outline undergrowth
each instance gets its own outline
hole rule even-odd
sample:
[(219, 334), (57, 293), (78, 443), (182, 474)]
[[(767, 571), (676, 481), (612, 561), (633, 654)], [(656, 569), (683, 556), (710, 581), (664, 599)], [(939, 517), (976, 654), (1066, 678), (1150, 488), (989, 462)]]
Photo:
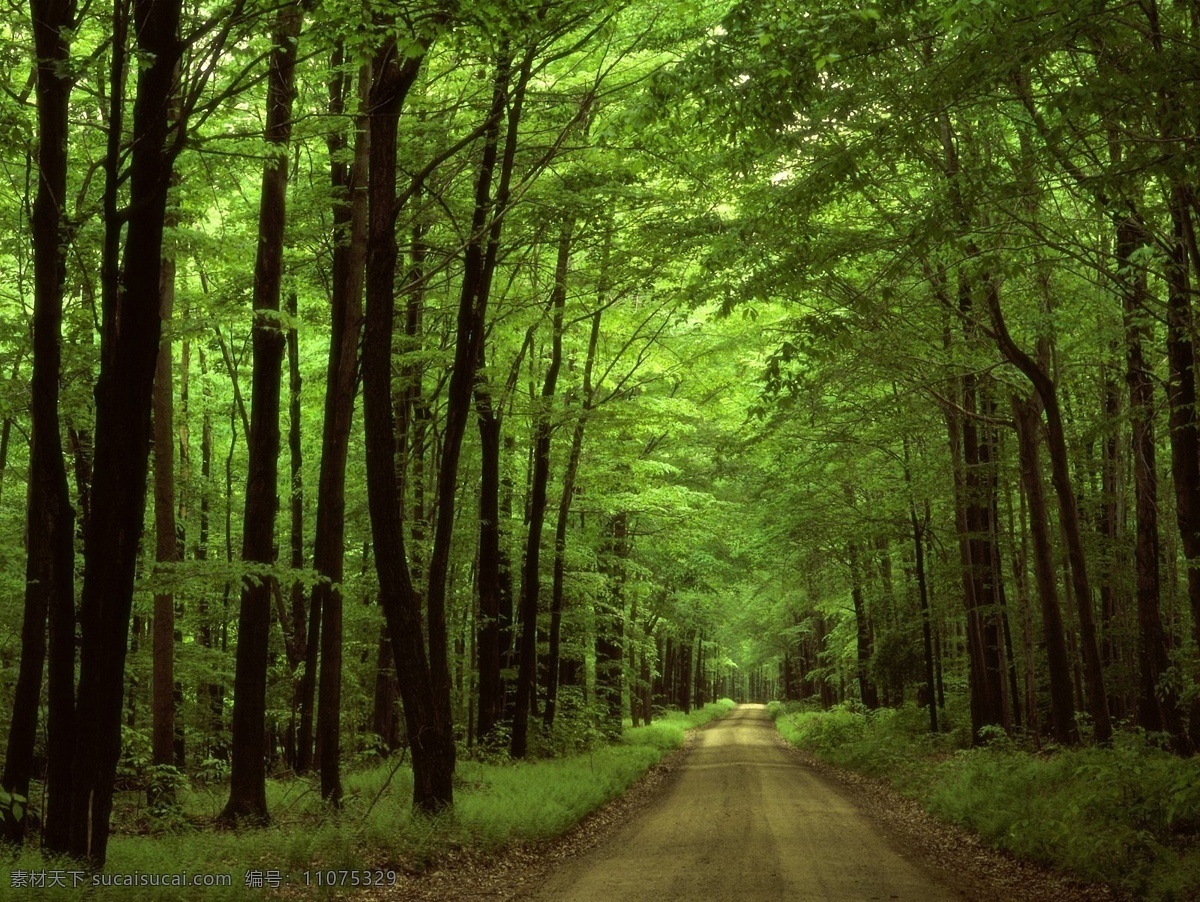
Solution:
[[(456, 773), (454, 812), (431, 820), (411, 812), (412, 776), (404, 760), (394, 760), (345, 775), (343, 810), (330, 812), (309, 780), (270, 781), (267, 791), (274, 824), (260, 829), (218, 830), (210, 825), (226, 799), (227, 788), (219, 782), (176, 786), (176, 807), (169, 819), (128, 798), (109, 844), (106, 879), (136, 875), (210, 875), (233, 878), (229, 887), (161, 886), (88, 886), (93, 878), (82, 876), (79, 888), (71, 888), (80, 865), (67, 860), (49, 859), (28, 846), (16, 851), (0, 849), (0, 898), (36, 898), (40, 900), (160, 900), (197, 899), (215, 902), (264, 898), (265, 886), (247, 886), (247, 875), (260, 877), (269, 888), (277, 873), (282, 884), (304, 887), (304, 872), (377, 869), (409, 872), (422, 870), (455, 849), (470, 848), (493, 852), (514, 843), (544, 839), (563, 833), (590, 812), (621, 794), (683, 739), (687, 730), (731, 711), (734, 702), (722, 700), (686, 715), (673, 711), (648, 726), (625, 730), (619, 742), (598, 745), (563, 757), (524, 762), (461, 760)], [(313, 889), (313, 898), (333, 897), (329, 891)], [(26, 886), (14, 886), (14, 873)]]
[(1153, 737), (1134, 731), (1118, 733), (1111, 747), (1033, 751), (998, 732), (985, 747), (962, 748), (964, 737), (956, 733), (930, 736), (925, 713), (913, 708), (869, 712), (840, 706), (828, 712), (787, 710), (777, 704), (770, 710), (783, 737), (832, 764), (889, 780), (937, 816), (975, 831), (987, 842), (1021, 857), (1070, 871), (1082, 879), (1103, 882), (1141, 898), (1164, 902), (1200, 898), (1200, 758), (1182, 759), (1163, 750)]

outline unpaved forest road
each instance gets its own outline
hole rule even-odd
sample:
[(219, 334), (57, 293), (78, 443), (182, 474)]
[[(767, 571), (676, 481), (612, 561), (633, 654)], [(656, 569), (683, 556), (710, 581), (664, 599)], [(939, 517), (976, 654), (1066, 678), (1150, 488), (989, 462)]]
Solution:
[(704, 900), (710, 902), (769, 900), (906, 900), (937, 902), (962, 898), (902, 856), (884, 839), (880, 831), (832, 786), (806, 768), (779, 743), (764, 705), (743, 705), (705, 730), (665, 795), (600, 847), (552, 872), (531, 899), (561, 902)]

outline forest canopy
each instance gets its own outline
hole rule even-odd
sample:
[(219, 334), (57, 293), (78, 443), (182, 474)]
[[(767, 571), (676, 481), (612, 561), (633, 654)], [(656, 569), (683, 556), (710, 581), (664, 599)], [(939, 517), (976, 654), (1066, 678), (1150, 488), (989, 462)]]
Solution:
[(1200, 454), (1195, 383), (1200, 4), (1097, 2), (525, 2), (32, 0), (0, 21), (0, 691), (5, 752), (0, 811), (6, 838), (103, 863), (116, 793), (135, 787), (162, 796), (189, 779), (229, 780), (221, 822), (268, 822), (267, 778), (312, 774), (329, 805), (340, 805), (346, 771), (405, 749), (418, 812), (450, 809), (459, 760), (552, 757), (721, 697), (924, 709), (931, 730), (1071, 747), (1137, 729), (1184, 756), (1200, 744)]

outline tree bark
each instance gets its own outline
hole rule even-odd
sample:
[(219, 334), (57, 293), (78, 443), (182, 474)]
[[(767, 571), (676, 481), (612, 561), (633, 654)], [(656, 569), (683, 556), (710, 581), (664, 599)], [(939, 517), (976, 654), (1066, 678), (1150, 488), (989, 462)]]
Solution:
[[(173, 312), (175, 271), (174, 256), (168, 253), (162, 261), (160, 311), (164, 326), (158, 353), (153, 394), (153, 428), (155, 561), (168, 566), (159, 569), (158, 578), (171, 580), (170, 566), (180, 560), (175, 514), (173, 361), (171, 336), (167, 330)], [(154, 599), (152, 707), (152, 760), (155, 765), (175, 764), (175, 693), (174, 670), (175, 598), (172, 590), (156, 591)]]
[(1047, 445), (1050, 457), (1052, 481), (1058, 501), (1061, 528), (1065, 538), (1073, 588), (1076, 601), (1089, 707), (1096, 741), (1104, 744), (1112, 738), (1112, 728), (1093, 609), (1093, 596), (1083, 549), (1078, 504), (1070, 479), (1069, 462), (1057, 387), (1045, 368), (1018, 347), (1009, 334), (1002, 311), (997, 286), (989, 283), (987, 293), (989, 310), (998, 345), (1005, 357), (1027, 377), (1036, 391), (1045, 412)]
[(1138, 725), (1149, 731), (1166, 731), (1172, 738), (1173, 747), (1180, 753), (1191, 752), (1191, 744), (1184, 729), (1177, 692), (1163, 680), (1169, 667), (1168, 639), (1161, 620), (1159, 559), (1158, 506), (1153, 376), (1144, 358), (1143, 344), (1148, 332), (1146, 322), (1146, 277), (1134, 261), (1135, 252), (1147, 242), (1140, 226), (1127, 219), (1117, 227), (1117, 258), (1122, 282), (1121, 289), (1126, 330), (1127, 378), (1129, 389), (1137, 533), (1135, 549), (1138, 624), (1139, 670)]
[(561, 629), (564, 595), (565, 561), (569, 518), (575, 492), (575, 483), (581, 458), (586, 424), (594, 402), (593, 371), (599, 342), (601, 322), (608, 295), (608, 272), (613, 232), (611, 221), (606, 229), (600, 264), (600, 276), (597, 294), (597, 308), (592, 317), (583, 375), (581, 410), (575, 424), (560, 496), (556, 523), (551, 596), (546, 696), (544, 723), (548, 729), (552, 727), (556, 713), (558, 691), (560, 684)]
[(477, 641), (478, 701), (477, 735), (481, 744), (487, 742), (504, 713), (504, 689), (501, 673), (501, 555), (500, 506), (499, 502), (501, 449), (500, 419), (496, 416), (486, 384), (477, 383), (475, 391), (481, 457), (478, 570), (479, 620)]
[[(290, 474), (289, 499), (290, 527), (289, 531), (290, 567), (297, 572), (304, 568), (304, 515), (301, 395), (303, 382), (299, 362), (298, 305), (297, 292), (289, 291), (286, 304), (286, 345), (288, 364), (288, 439)], [(291, 709), (286, 733), (285, 758), (289, 767), (295, 768), (298, 762), (298, 719), (302, 717), (303, 664), (307, 662), (309, 615), (304, 582), (296, 576), (289, 581), (291, 635), (287, 647), (287, 659), (292, 678)]]
[(511, 751), (514, 758), (524, 757), (527, 749), (530, 700), (537, 681), (537, 619), (540, 588), (540, 551), (547, 501), (552, 433), (552, 405), (562, 358), (563, 319), (573, 223), (569, 220), (563, 224), (558, 245), (554, 286), (550, 303), (552, 323), (551, 357), (544, 379), (539, 407), (535, 411), (533, 476), (530, 493), (528, 533), (524, 559), (520, 608), (521, 637), (520, 660), (516, 693), (517, 697)]
[[(1200, 647), (1200, 429), (1197, 425), (1194, 332), (1187, 250), (1191, 223), (1184, 190), (1177, 185), (1172, 189), (1171, 208), (1173, 230), (1166, 276), (1168, 291), (1167, 316), (1167, 336), (1169, 424), (1172, 473), (1176, 505), (1176, 519), (1186, 566), (1193, 639)], [(1200, 696), (1192, 703), (1189, 734), (1193, 746), (1200, 745)]]
[[(242, 562), (269, 566), (276, 562), (275, 521), (278, 508), (278, 458), (280, 451), (280, 388), (285, 341), (280, 315), (280, 293), (288, 172), (286, 149), (290, 141), (296, 55), (303, 14), (299, 3), (290, 3), (280, 10), (269, 62), (266, 127), (263, 135), (271, 155), (264, 163), (254, 281), (253, 376), (242, 552)], [(232, 734), (231, 795), (220, 817), (227, 822), (242, 819), (263, 822), (268, 820), (265, 786), (266, 766), (266, 682), (271, 611), (271, 581), (263, 575), (243, 578), (237, 643)]]
[(623, 709), (623, 680), (624, 659), (623, 655), (625, 562), (629, 554), (628, 527), (628, 513), (620, 512), (612, 516), (609, 526), (611, 563), (608, 567), (611, 599), (600, 603), (595, 612), (596, 697), (604, 712), (601, 729), (610, 738), (619, 737), (622, 729)]
[(852, 587), (851, 591), (856, 628), (856, 672), (860, 693), (860, 699), (865, 707), (870, 710), (876, 709), (879, 704), (877, 689), (870, 675), (870, 667), (872, 652), (870, 628), (865, 607), (858, 546), (853, 540), (847, 545), (848, 562)]
[[(38, 185), (33, 207), (32, 226), (34, 278), (33, 355), (30, 407), (32, 428), (27, 503), (27, 558), (20, 660), (2, 782), (5, 791), (28, 799), (47, 642), (47, 620), (50, 626), (48, 741), (49, 764), (45, 846), (53, 852), (66, 851), (74, 721), (74, 513), (71, 507), (58, 413), (62, 313), (66, 247), (65, 197), (68, 160), (68, 111), (72, 83), (69, 76), (70, 34), (75, 14), (75, 2), (32, 0), (31, 9), (36, 55), (36, 89), (38, 124)], [(29, 821), (5, 808), (0, 826), (6, 839), (20, 843)]]
[[(102, 865), (106, 854), (116, 768), (120, 753), (122, 690), (138, 543), (142, 534), (150, 439), (151, 397), (160, 336), (159, 289), (166, 202), (174, 156), (168, 145), (170, 97), (182, 48), (178, 36), (181, 7), (179, 0), (132, 0), (132, 16), (139, 60), (129, 174), (130, 203), (125, 219), (126, 267), (117, 272), (121, 224), (115, 208), (120, 149), (116, 137), (110, 137), (106, 191), (106, 237), (102, 267), (103, 303), (100, 374), (96, 386), (95, 473), (90, 502), (106, 516), (90, 519), (85, 530), (78, 706), (72, 774), (69, 850), (73, 856)], [(113, 82), (119, 88), (122, 82), (125, 23), (119, 10), (114, 31)], [(120, 136), (118, 108), (124, 91), (114, 92), (109, 135)]]
[(1052, 711), (1052, 721), (1055, 741), (1061, 745), (1076, 744), (1079, 738), (1075, 722), (1070, 666), (1058, 596), (1053, 551), (1051, 546), (1045, 497), (1039, 456), (1040, 410), (1033, 400), (1019, 401), (1014, 395), (1012, 402), (1018, 437), (1022, 481), (1028, 502), (1029, 524), (1033, 547), (1035, 576), (1041, 605), (1043, 638), (1046, 647)]
[[(344, 568), (344, 529), (346, 464), (357, 384), (362, 298), (367, 245), (367, 184), (370, 140), (369, 119), (361, 102), (356, 117), (353, 167), (339, 160), (337, 152), (346, 146), (341, 128), (330, 133), (331, 179), (335, 190), (333, 280), (330, 353), (328, 362), (313, 564), (323, 580), (313, 587), (313, 624), (320, 623), (320, 693), (317, 730), (323, 799), (340, 805), (340, 725), (342, 650), (342, 583)], [(330, 112), (336, 116), (344, 115), (351, 79), (340, 72), (342, 47), (335, 52), (330, 88)], [(370, 70), (364, 66), (359, 76), (358, 98), (364, 102), (369, 90)], [(319, 636), (312, 635), (309, 642), (316, 645)]]
[[(385, 613), (411, 746), (414, 778), (414, 808), (431, 814), (452, 806), (455, 753), (450, 708), (444, 621), (437, 628), (430, 622), (430, 649), (426, 652), (420, 598), (412, 581), (402, 519), (401, 495), (397, 481), (395, 424), (391, 388), (397, 249), (395, 236), (397, 127), (404, 100), (415, 81), (424, 58), (425, 45), (419, 44), (402, 57), (394, 39), (374, 54), (368, 109), (372, 117), (368, 185), (369, 202), (365, 316), (363, 346), (363, 389), (368, 498), (380, 589), (380, 604)], [(453, 504), (455, 486), (451, 483), (448, 504)]]

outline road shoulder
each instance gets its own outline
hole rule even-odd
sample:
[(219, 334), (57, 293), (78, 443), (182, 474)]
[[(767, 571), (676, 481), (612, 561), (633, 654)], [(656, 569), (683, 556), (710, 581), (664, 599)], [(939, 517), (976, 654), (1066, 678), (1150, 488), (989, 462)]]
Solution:
[(960, 827), (940, 821), (924, 810), (918, 802), (903, 795), (886, 782), (827, 764), (814, 756), (789, 744), (776, 732), (776, 739), (797, 762), (835, 787), (878, 827), (881, 833), (893, 848), (965, 899), (974, 900), (1021, 900), (1025, 902), (1125, 902), (1125, 898), (1104, 886), (1077, 881), (1059, 872), (1038, 864), (1021, 860), (985, 845), (978, 836)]

